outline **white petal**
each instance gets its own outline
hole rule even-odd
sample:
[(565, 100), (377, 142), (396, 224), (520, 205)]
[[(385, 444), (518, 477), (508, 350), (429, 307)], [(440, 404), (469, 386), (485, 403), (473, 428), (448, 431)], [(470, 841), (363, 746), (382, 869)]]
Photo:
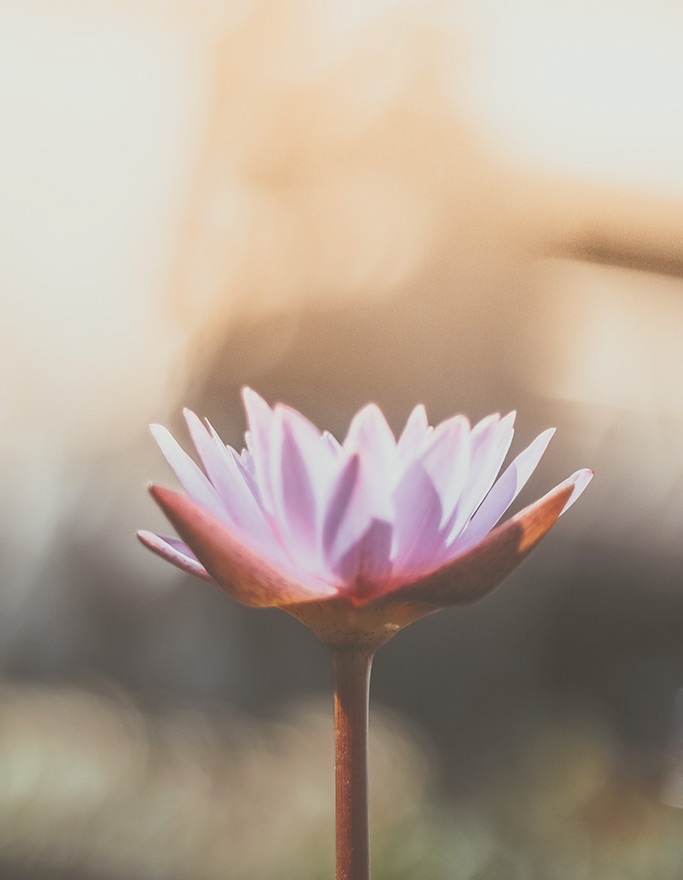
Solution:
[(364, 533), (347, 551), (338, 561), (335, 566), (334, 572), (345, 584), (359, 587), (379, 580), (386, 579), (392, 568), (390, 556), (392, 541), (392, 524), (377, 519), (373, 519)]
[(390, 521), (393, 515), (393, 506), (391, 502), (391, 495), (400, 475), (398, 455), (395, 438), (380, 409), (376, 404), (368, 404), (354, 416), (343, 444), (343, 451), (348, 455), (357, 454), (360, 459), (359, 484), (362, 488), (362, 492), (356, 491), (357, 503), (362, 493), (365, 515), (363, 523), (358, 523), (362, 533), (370, 519)]
[(497, 523), (524, 486), (537, 466), (549, 443), (555, 430), (551, 428), (543, 432), (524, 450), (511, 463), (492, 488), (460, 536), (456, 537), (449, 550), (449, 557), (460, 553), (482, 540)]
[(394, 547), (393, 554), (395, 571), (410, 571), (421, 568), (426, 561), (433, 561), (437, 554), (442, 555), (445, 536), (441, 530), (442, 511), (441, 498), (430, 475), (420, 461), (414, 461), (408, 468), (397, 488), (394, 497), (396, 511), (395, 516)]
[(141, 530), (137, 534), (139, 540), (149, 549), (181, 570), (199, 577), (213, 585), (215, 582), (188, 547), (178, 539), (161, 536), (145, 530)]
[[(337, 573), (340, 562), (353, 547), (359, 543), (374, 521), (386, 523), (390, 533), (393, 525), (393, 508), (390, 504), (378, 503), (376, 488), (376, 475), (371, 466), (359, 453), (349, 456), (330, 493), (330, 499), (326, 506), (323, 525), (322, 542), (323, 559), (329, 572)], [(372, 537), (373, 542), (378, 529), (374, 529)]]
[(270, 475), (269, 466), (273, 436), (273, 425), (274, 413), (265, 401), (254, 391), (245, 387), (242, 393), (249, 429), (246, 436), (249, 451), (253, 462), (255, 476), (264, 509), (273, 513), (272, 492), (269, 479)]
[[(385, 513), (389, 508), (389, 497), (398, 479), (399, 467), (398, 453), (395, 438), (379, 407), (375, 404), (368, 404), (354, 416), (343, 444), (344, 451), (350, 455), (358, 453), (367, 466), (368, 476), (372, 475), (378, 503), (384, 506)], [(378, 513), (378, 518), (383, 519), (381, 509)]]
[(328, 431), (323, 431), (322, 436), (332, 451), (335, 455), (339, 455), (341, 453), (342, 449), (341, 445), (335, 437)]
[(439, 425), (428, 438), (420, 455), (420, 459), (440, 495), (442, 512), (442, 523), (449, 519), (466, 485), (470, 469), (470, 428), (468, 419), (463, 416), (456, 416)]
[(583, 492), (594, 476), (594, 472), (590, 469), (581, 469), (568, 478), (565, 482), (569, 484), (574, 482), (574, 490), (563, 509), (561, 515), (565, 513), (575, 502)]
[(270, 470), (269, 482), (271, 487), (274, 512), (277, 522), (277, 528), (284, 546), (293, 558), (306, 561), (306, 557), (317, 556), (317, 506), (314, 486), (316, 466), (311, 460), (315, 455), (316, 447), (322, 445), (320, 436), (310, 423), (304, 424), (303, 416), (299, 422), (296, 413), (278, 405), (275, 410), (269, 466)]
[(178, 444), (167, 429), (160, 425), (153, 424), (149, 427), (162, 452), (190, 497), (210, 510), (215, 515), (225, 519), (226, 514), (216, 490), (207, 477), (189, 455)]
[(514, 431), (513, 427), (515, 416), (514, 411), (500, 421), (497, 415), (486, 417), (471, 430), (470, 439), (471, 458), (468, 466), (470, 476), (457, 505), (451, 535), (457, 535), (464, 527), (477, 509), (492, 486), (496, 478), (511, 444)]
[(360, 455), (352, 455), (347, 460), (342, 468), (330, 493), (330, 497), (323, 516), (322, 535), (322, 550), (323, 556), (331, 571), (333, 562), (360, 536), (360, 532), (346, 536), (345, 532), (353, 527), (353, 519), (347, 516), (354, 494), (360, 471)]
[(194, 413), (186, 409), (184, 413), (193, 441), (209, 477), (219, 496), (223, 506), (230, 517), (230, 521), (259, 543), (272, 541), (272, 533), (260, 507), (237, 462), (235, 455), (230, 452), (210, 426), (206, 427)]
[(419, 403), (412, 411), (407, 421), (404, 429), (398, 441), (397, 445), (400, 458), (404, 461), (409, 460), (417, 454), (428, 433), (429, 428), (425, 406)]
[[(231, 446), (225, 446), (228, 452), (234, 460), (243, 478), (250, 489), (260, 507), (263, 507), (259, 488), (257, 482), (253, 457), (248, 449), (243, 449), (241, 453), (237, 453)], [(208, 427), (218, 442), (222, 442), (215, 431), (207, 420)]]

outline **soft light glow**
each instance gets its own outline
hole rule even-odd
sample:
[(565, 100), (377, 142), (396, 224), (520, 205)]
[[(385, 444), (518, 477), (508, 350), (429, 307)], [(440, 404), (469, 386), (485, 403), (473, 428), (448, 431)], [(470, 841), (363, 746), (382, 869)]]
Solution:
[(478, 121), (490, 147), (505, 161), (525, 164), (574, 177), (589, 178), (597, 182), (627, 185), (662, 192), (683, 194), (683, 118), (679, 111), (683, 64), (680, 35), (683, 29), (683, 12), (678, 4), (623, 3), (523, 0), (513, 3), (467, 4), (471, 46), (472, 75), (465, 89), (472, 118)]
[[(0, 142), (0, 271), (4, 317), (0, 333), (5, 368), (0, 400), (21, 425), (49, 423), (53, 441), (108, 444), (116, 438), (122, 412), (145, 411), (163, 391), (170, 355), (182, 341), (173, 313), (163, 307), (172, 273), (188, 172), (195, 157), (207, 109), (204, 82), (207, 73), (196, 43), (171, 19), (162, 24), (121, 4), (98, 9), (81, 6), (4, 3), (0, 31), (0, 104), (4, 132)], [(109, 403), (94, 420), (85, 414), (104, 397)], [(2, 445), (20, 438), (3, 431)]]

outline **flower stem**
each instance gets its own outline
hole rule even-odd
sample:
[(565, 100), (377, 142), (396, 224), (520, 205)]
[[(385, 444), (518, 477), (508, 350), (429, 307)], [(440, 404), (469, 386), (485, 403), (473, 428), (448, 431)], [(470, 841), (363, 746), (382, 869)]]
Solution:
[(367, 758), (369, 685), (373, 651), (364, 646), (332, 647), (335, 694), (334, 703), (335, 743), (336, 832), (336, 880), (370, 880), (368, 809), (368, 777)]

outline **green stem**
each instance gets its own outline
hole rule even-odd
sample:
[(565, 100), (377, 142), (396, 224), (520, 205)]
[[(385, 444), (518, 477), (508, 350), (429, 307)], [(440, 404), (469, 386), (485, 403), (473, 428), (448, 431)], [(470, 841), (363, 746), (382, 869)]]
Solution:
[(332, 647), (335, 694), (334, 705), (335, 739), (336, 831), (336, 880), (370, 880), (368, 805), (368, 779), (367, 758), (369, 686), (373, 652), (364, 646)]

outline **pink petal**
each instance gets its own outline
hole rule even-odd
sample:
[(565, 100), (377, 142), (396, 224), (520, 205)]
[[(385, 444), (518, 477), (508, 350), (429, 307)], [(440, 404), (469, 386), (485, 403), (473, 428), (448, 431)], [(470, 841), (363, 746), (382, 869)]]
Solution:
[(210, 426), (205, 426), (197, 416), (185, 408), (184, 413), (192, 439), (211, 482), (218, 493), (222, 506), (229, 515), (231, 520), (247, 532), (264, 540), (272, 536), (268, 525), (249, 485), (245, 480), (243, 472), (237, 463), (237, 457), (230, 452)]
[(329, 447), (333, 453), (333, 454), (338, 455), (341, 453), (342, 449), (341, 445), (335, 437), (328, 431), (323, 431), (322, 436)]
[(412, 411), (397, 444), (399, 454), (402, 460), (408, 460), (417, 454), (427, 434), (429, 427), (426, 412), (424, 405), (419, 404)]
[(157, 555), (170, 562), (178, 568), (186, 572), (201, 578), (207, 582), (215, 585), (215, 582), (202, 565), (197, 560), (187, 546), (176, 539), (159, 536), (146, 530), (141, 530), (136, 534), (141, 543)]
[(354, 416), (343, 444), (344, 451), (349, 455), (358, 453), (370, 472), (375, 483), (377, 495), (384, 495), (388, 506), (389, 491), (393, 488), (398, 468), (398, 456), (395, 438), (379, 407), (375, 404), (368, 404)]
[(428, 438), (420, 455), (421, 460), (440, 496), (442, 509), (442, 522), (451, 515), (467, 483), (467, 479), (470, 472), (470, 432), (468, 419), (463, 416), (456, 416), (440, 424)]
[[(255, 468), (252, 456), (248, 449), (244, 449), (238, 454), (231, 446), (226, 446), (227, 452), (233, 459), (239, 470), (242, 477), (252, 493), (260, 509), (264, 510), (259, 488), (257, 482)], [(207, 424), (213, 435), (218, 442), (222, 442), (215, 431), (207, 419)]]
[(189, 455), (178, 444), (167, 429), (160, 425), (154, 424), (149, 427), (162, 452), (188, 494), (192, 498), (220, 517), (225, 516), (225, 512), (215, 489), (207, 477)]
[(345, 552), (360, 537), (360, 533), (351, 533), (350, 537), (345, 533), (353, 527), (353, 518), (348, 516), (349, 507), (353, 498), (360, 473), (360, 455), (351, 455), (342, 468), (330, 493), (330, 497), (324, 515), (322, 531), (322, 549), (323, 557), (331, 570), (338, 557)]
[(407, 584), (403, 584), (386, 590), (383, 596), (369, 602), (366, 607), (391, 601), (419, 601), (435, 607), (474, 602), (488, 593), (510, 574), (539, 542), (556, 521), (574, 491), (574, 485), (563, 484), (488, 534), (480, 543), (446, 563), (438, 569)]
[[(340, 562), (364, 537), (374, 521), (386, 523), (392, 529), (393, 511), (386, 484), (378, 485), (377, 472), (372, 461), (368, 462), (361, 454), (350, 456), (344, 466), (331, 492), (324, 519), (322, 548), (324, 561), (329, 572), (338, 575)], [(373, 537), (377, 532), (377, 526), (372, 531)]]
[(496, 524), (517, 496), (534, 471), (546, 449), (556, 429), (548, 429), (540, 434), (531, 444), (516, 457), (496, 482), (473, 516), (466, 528), (451, 544), (449, 556), (455, 556), (481, 540)]
[(568, 478), (562, 485), (573, 485), (573, 491), (570, 497), (562, 511), (562, 515), (573, 505), (583, 492), (594, 476), (594, 472), (590, 469), (581, 469)]
[(472, 430), (470, 437), (471, 458), (468, 467), (470, 478), (458, 502), (452, 529), (452, 534), (457, 534), (466, 524), (491, 488), (496, 478), (511, 444), (514, 431), (513, 426), (516, 413), (514, 411), (501, 419), (495, 414), (480, 421)]
[(316, 476), (315, 459), (318, 446), (321, 446), (321, 437), (310, 423), (302, 424), (305, 420), (298, 421), (295, 412), (279, 406), (275, 410), (273, 443), (271, 447), (270, 478), (274, 510), (283, 545), (294, 558), (310, 556), (317, 553), (317, 507), (313, 480)]
[(354, 587), (362, 591), (363, 586), (386, 578), (392, 568), (390, 558), (392, 539), (392, 527), (390, 523), (379, 520), (373, 519), (363, 535), (349, 549), (339, 560), (335, 567), (335, 572), (347, 587)]
[(444, 536), (440, 529), (443, 512), (441, 498), (430, 475), (421, 461), (415, 460), (408, 468), (396, 490), (394, 498), (395, 505), (394, 566), (396, 571), (402, 571), (419, 569), (443, 547)]
[(235, 470), (225, 463), (228, 457), (226, 448), (222, 443), (217, 444), (207, 428), (196, 415), (186, 407), (183, 412), (193, 443), (198, 453), (207, 476), (216, 490), (223, 505), (229, 508), (229, 504), (234, 492), (231, 478), (230, 470)]
[(258, 553), (227, 525), (191, 499), (181, 494), (153, 485), (149, 491), (180, 536), (218, 585), (240, 602), (254, 606), (282, 606), (334, 596), (337, 592), (334, 588), (306, 575), (299, 576), (284, 570)]
[[(322, 530), (322, 551), (324, 559), (329, 563), (336, 557), (335, 548), (338, 543), (340, 528), (347, 518), (347, 513), (359, 475), (360, 465), (360, 456), (356, 454), (349, 457), (341, 470), (331, 493), (324, 516)], [(353, 542), (353, 538), (342, 542), (347, 545)]]
[(264, 509), (272, 513), (273, 507), (269, 468), (273, 431), (273, 425), (274, 413), (265, 401), (254, 391), (245, 387), (242, 393), (249, 429), (246, 436), (249, 449), (254, 466), (255, 476)]

